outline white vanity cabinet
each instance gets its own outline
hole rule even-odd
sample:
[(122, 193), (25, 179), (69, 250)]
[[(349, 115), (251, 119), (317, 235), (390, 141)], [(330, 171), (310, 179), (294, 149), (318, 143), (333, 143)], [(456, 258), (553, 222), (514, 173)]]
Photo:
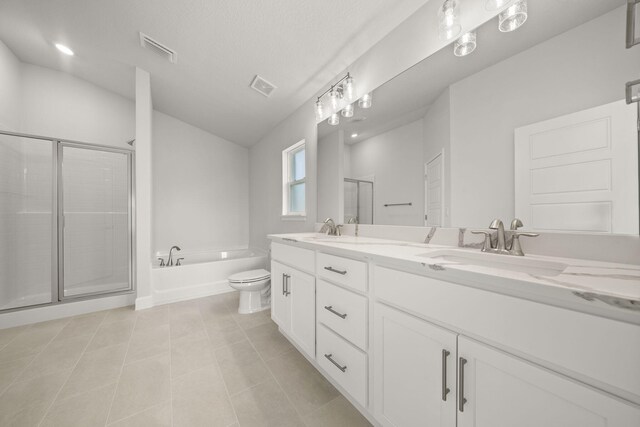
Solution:
[(400, 311), (381, 304), (376, 304), (374, 325), (374, 406), (376, 419), (384, 426), (395, 427), (416, 427), (420, 426), (443, 427), (456, 427), (456, 334)]
[(458, 340), (458, 382), (459, 386), (458, 407), (458, 427), (602, 427), (636, 427), (640, 425), (640, 408), (623, 403), (619, 399), (586, 386), (563, 376), (464, 337), (460, 336)]
[[(301, 267), (306, 269), (313, 268), (313, 251), (302, 249), (287, 247), (282, 250), (279, 245), (274, 245), (277, 249), (272, 251), (274, 258), (277, 256), (278, 261), (274, 260), (271, 265), (271, 291), (272, 307), (271, 316), (274, 322), (311, 358), (315, 358), (315, 344), (316, 340), (315, 331), (316, 326), (315, 309), (315, 277), (296, 268), (283, 264), (279, 260), (287, 257), (283, 253), (291, 256), (292, 260), (299, 261)], [(311, 255), (310, 262), (307, 256), (309, 252)]]

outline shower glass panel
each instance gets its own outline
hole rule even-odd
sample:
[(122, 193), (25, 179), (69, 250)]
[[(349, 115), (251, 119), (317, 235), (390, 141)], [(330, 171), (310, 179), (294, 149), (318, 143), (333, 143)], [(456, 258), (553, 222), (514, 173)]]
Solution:
[(59, 175), (60, 184), (59, 207), (63, 219), (60, 223), (62, 228), (60, 247), (60, 294), (63, 299), (130, 289), (131, 277), (130, 263), (131, 251), (130, 237), (131, 219), (130, 193), (131, 185), (131, 162), (130, 153), (116, 150), (95, 149), (67, 144), (61, 144), (59, 148), (59, 157), (62, 165)]
[(355, 220), (360, 224), (373, 224), (373, 182), (348, 178), (344, 178), (344, 221), (346, 224)]
[(52, 247), (54, 239), (53, 161), (54, 151), (53, 141), (0, 134), (0, 243), (0, 310), (52, 302)]

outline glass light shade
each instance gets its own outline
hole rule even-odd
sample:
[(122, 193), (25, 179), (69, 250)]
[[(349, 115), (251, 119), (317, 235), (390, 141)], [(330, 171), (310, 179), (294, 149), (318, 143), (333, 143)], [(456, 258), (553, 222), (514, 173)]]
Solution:
[(354, 108), (353, 104), (348, 104), (343, 108), (341, 113), (343, 117), (350, 118), (348, 117), (353, 117), (354, 113)]
[(316, 120), (318, 121), (322, 120), (322, 119), (324, 115), (324, 106), (322, 100), (318, 99), (315, 106), (315, 110)]
[(526, 0), (519, 0), (499, 14), (499, 30), (502, 32), (510, 32), (515, 30), (524, 24), (527, 19), (527, 4)]
[(366, 109), (371, 107), (372, 105), (372, 97), (371, 93), (368, 93), (364, 95), (358, 100), (358, 106), (361, 108)]
[(487, 0), (485, 4), (485, 9), (488, 11), (496, 11), (502, 8), (513, 1), (514, 0)]
[(340, 121), (339, 116), (337, 113), (332, 113), (330, 117), (329, 115), (328, 122), (328, 124), (334, 126), (338, 125)]
[(459, 6), (457, 0), (446, 0), (438, 12), (438, 30), (439, 38), (443, 40), (449, 40), (459, 35), (462, 29), (459, 20)]
[(459, 57), (468, 55), (474, 51), (476, 47), (476, 32), (468, 32), (463, 35), (458, 39), (456, 41), (454, 45), (454, 55)]
[(332, 88), (329, 94), (330, 103), (332, 111), (333, 112), (339, 111), (338, 110), (338, 108), (340, 103), (341, 97), (342, 99), (341, 94), (337, 89), (333, 88)]
[(343, 84), (343, 93), (346, 100), (350, 102), (354, 100), (355, 94), (354, 80), (350, 75), (349, 78), (348, 76)]

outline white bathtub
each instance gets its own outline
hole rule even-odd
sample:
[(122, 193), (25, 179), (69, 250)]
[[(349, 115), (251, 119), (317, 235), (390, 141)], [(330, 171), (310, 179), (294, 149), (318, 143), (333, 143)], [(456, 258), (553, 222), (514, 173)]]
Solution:
[[(214, 252), (174, 252), (174, 262), (179, 258), (184, 258), (181, 266), (160, 267), (156, 264), (152, 270), (153, 305), (163, 304), (227, 292), (234, 290), (228, 285), (227, 279), (230, 275), (243, 271), (267, 267), (267, 255), (265, 251), (250, 249)], [(166, 259), (166, 254), (162, 257)]]

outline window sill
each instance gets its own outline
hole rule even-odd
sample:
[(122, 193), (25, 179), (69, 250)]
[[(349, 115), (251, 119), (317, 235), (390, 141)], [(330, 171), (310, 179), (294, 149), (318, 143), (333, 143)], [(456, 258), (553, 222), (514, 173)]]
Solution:
[(284, 221), (306, 221), (307, 219), (306, 215), (281, 215), (281, 220)]

